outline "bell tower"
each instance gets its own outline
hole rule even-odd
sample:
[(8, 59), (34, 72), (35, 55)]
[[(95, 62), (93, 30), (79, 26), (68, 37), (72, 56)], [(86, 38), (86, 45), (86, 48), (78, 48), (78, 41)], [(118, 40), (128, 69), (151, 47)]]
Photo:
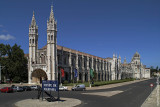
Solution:
[(53, 6), (51, 6), (51, 10), (49, 20), (47, 22), (47, 66), (48, 80), (56, 80), (57, 70), (56, 65), (57, 59), (56, 61), (57, 53), (57, 21), (55, 21), (53, 10)]
[(32, 20), (30, 25), (29, 26), (29, 55), (28, 70), (29, 70), (28, 75), (29, 75), (28, 78), (30, 84), (31, 82), (31, 78), (30, 75), (31, 77), (31, 72), (33, 69), (32, 68), (32, 64), (36, 64), (36, 56), (38, 55), (36, 55), (38, 47), (38, 25), (37, 27), (36, 22), (34, 12), (33, 13)]

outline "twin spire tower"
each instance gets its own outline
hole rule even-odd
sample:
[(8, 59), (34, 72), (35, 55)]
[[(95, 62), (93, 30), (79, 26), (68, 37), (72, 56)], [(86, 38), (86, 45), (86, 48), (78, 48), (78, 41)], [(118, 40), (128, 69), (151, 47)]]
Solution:
[[(46, 65), (47, 63), (46, 72), (48, 78), (46, 79), (51, 80), (56, 80), (57, 78), (57, 71), (56, 73), (57, 69), (56, 65), (57, 60), (56, 62), (57, 50), (57, 22), (54, 17), (53, 8), (53, 6), (51, 6), (51, 10), (49, 20), (47, 20), (47, 53), (46, 60), (47, 58)], [(29, 73), (28, 75), (29, 75), (31, 75), (35, 68), (33, 68), (35, 67), (33, 66), (38, 64), (37, 61), (38, 52), (36, 51), (40, 51), (38, 49), (38, 25), (37, 27), (36, 22), (34, 12), (33, 13), (32, 20), (30, 25), (29, 28), (29, 63), (28, 67)], [(32, 79), (28, 76), (29, 78), (29, 82), (30, 84)]]

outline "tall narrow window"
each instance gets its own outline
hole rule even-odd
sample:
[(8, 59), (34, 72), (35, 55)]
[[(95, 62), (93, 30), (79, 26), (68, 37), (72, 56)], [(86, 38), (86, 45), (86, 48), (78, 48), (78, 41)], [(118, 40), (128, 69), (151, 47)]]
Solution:
[(51, 35), (51, 40), (53, 40), (53, 35)]
[(31, 44), (31, 40), (30, 38), (30, 42)]
[(32, 43), (34, 44), (34, 39), (32, 39)]

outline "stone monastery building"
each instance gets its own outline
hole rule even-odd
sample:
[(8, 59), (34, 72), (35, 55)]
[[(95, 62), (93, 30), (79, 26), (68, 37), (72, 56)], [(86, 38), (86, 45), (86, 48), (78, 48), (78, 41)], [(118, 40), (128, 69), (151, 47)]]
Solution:
[[(137, 51), (134, 55), (131, 62), (129, 63), (126, 62), (126, 58), (122, 64), (121, 62), (121, 56), (117, 57), (116, 55), (113, 55), (113, 58), (106, 58), (106, 59), (96, 56), (95, 56), (75, 50), (64, 47), (57, 45), (57, 22), (54, 17), (53, 8), (53, 6), (51, 6), (51, 10), (49, 19), (47, 22), (47, 45), (40, 49), (38, 49), (38, 27), (36, 24), (34, 13), (32, 19), (31, 23), (29, 27), (29, 46), (28, 67), (28, 80), (29, 84), (34, 83), (41, 83), (43, 79), (44, 80), (57, 80), (57, 79), (61, 82), (65, 80), (69, 82), (74, 81), (72, 80), (79, 81), (83, 81), (81, 82), (89, 81), (91, 80), (90, 71), (91, 68), (95, 73), (96, 80), (105, 81), (115, 80), (127, 78), (150, 78), (150, 69), (146, 68), (146, 66), (142, 65), (139, 54)], [(65, 74), (63, 78), (61, 78), (61, 70), (63, 69)], [(74, 71), (77, 70), (77, 77), (75, 77)]]

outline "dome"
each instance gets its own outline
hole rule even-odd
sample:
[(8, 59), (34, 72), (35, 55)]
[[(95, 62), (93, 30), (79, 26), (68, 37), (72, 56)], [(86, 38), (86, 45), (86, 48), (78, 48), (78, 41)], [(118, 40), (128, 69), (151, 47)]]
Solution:
[(136, 52), (133, 57), (139, 57), (140, 59), (140, 56), (138, 52)]

